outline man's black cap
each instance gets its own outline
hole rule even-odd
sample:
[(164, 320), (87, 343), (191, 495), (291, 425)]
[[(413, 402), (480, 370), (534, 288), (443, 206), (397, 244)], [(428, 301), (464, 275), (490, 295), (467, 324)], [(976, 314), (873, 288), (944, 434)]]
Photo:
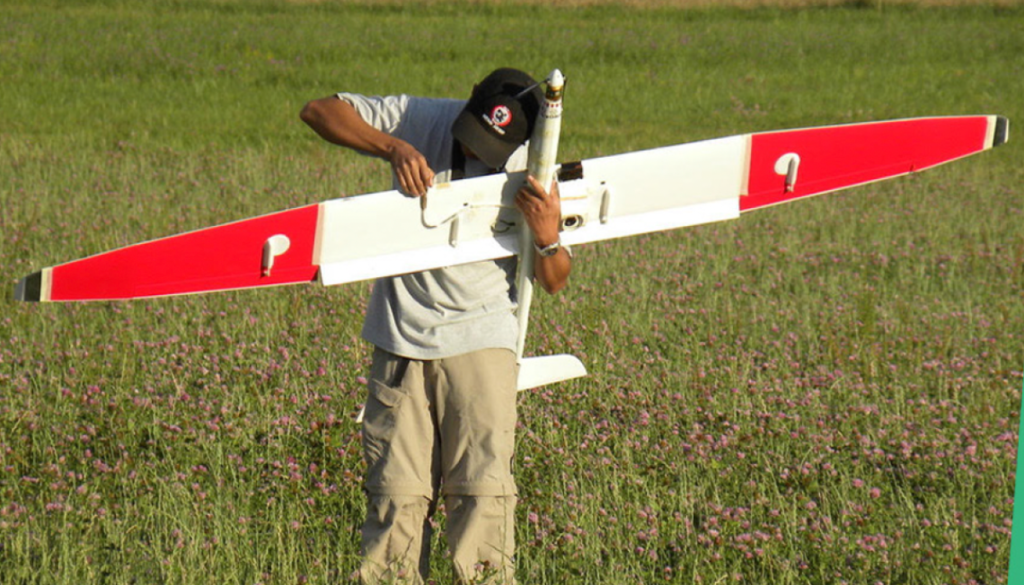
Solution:
[(452, 128), (453, 137), (474, 153), (483, 162), (493, 169), (502, 169), (513, 152), (528, 140), (532, 132), (544, 98), (543, 90), (533, 78), (521, 71), (509, 68), (502, 68), (494, 71), (478, 84), (466, 106), (454, 122)]

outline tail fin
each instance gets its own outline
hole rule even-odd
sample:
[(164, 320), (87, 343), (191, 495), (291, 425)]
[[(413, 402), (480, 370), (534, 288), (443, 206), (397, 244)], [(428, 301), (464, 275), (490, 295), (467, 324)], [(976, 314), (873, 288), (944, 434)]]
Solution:
[(585, 367), (579, 359), (572, 355), (560, 354), (561, 355), (541, 356), (522, 358), (517, 384), (517, 390), (521, 391), (575, 378), (586, 376), (587, 372)]

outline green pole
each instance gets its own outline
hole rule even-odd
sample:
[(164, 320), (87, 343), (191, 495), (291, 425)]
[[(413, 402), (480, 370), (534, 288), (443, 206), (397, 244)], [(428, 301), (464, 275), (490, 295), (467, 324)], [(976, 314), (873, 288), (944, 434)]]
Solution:
[[(1021, 447), (1020, 437), (1024, 437), (1024, 416), (1021, 416), (1019, 410), (1020, 424), (1019, 429), (1014, 504), (1008, 580), (1008, 584), (1024, 583), (1024, 483), (1022, 479), (1024, 467), (1024, 451)], [(1022, 405), (1020, 409), (1024, 410), (1024, 388), (1022, 388)]]

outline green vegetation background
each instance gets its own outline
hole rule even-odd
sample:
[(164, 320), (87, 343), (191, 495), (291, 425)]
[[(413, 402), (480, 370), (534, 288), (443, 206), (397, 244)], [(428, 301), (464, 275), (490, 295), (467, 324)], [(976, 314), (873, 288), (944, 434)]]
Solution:
[[(972, 583), (1006, 583), (1024, 344), (1021, 154), (1012, 130), (1008, 146), (919, 175), (752, 214), (737, 222), (580, 247), (570, 289), (539, 301), (532, 320), (531, 353), (572, 352), (584, 358), (592, 376), (523, 395), (517, 466), (520, 488), (518, 569), (523, 583)], [(869, 2), (801, 9), (566, 8), (492, 3), (213, 1), (1, 1), (0, 9), (0, 276), (5, 287), (39, 268), (131, 243), (389, 185), (384, 163), (335, 149), (316, 138), (296, 117), (303, 102), (340, 90), (461, 97), (491, 68), (510, 64), (542, 75), (557, 66), (569, 77), (561, 159), (570, 160), (753, 131), (930, 115), (997, 114), (1024, 121), (1024, 9), (1009, 7), (920, 8)], [(0, 583), (321, 583), (345, 580), (357, 567), (362, 468), (356, 424), (369, 350), (357, 337), (368, 284), (326, 289), (310, 286), (125, 303), (26, 305), (0, 300)], [(440, 541), (433, 554), (438, 583), (451, 579)]]

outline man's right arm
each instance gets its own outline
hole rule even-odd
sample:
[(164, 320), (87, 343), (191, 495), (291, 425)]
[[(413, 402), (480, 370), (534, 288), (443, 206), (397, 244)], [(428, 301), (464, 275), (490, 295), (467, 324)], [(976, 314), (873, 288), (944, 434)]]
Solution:
[(363, 120), (352, 105), (336, 96), (331, 96), (311, 101), (306, 104), (300, 113), (300, 118), (320, 136), (328, 142), (382, 158), (390, 162), (395, 172), (402, 190), (411, 195), (422, 196), (433, 183), (434, 173), (421, 153), (407, 142), (376, 129)]

